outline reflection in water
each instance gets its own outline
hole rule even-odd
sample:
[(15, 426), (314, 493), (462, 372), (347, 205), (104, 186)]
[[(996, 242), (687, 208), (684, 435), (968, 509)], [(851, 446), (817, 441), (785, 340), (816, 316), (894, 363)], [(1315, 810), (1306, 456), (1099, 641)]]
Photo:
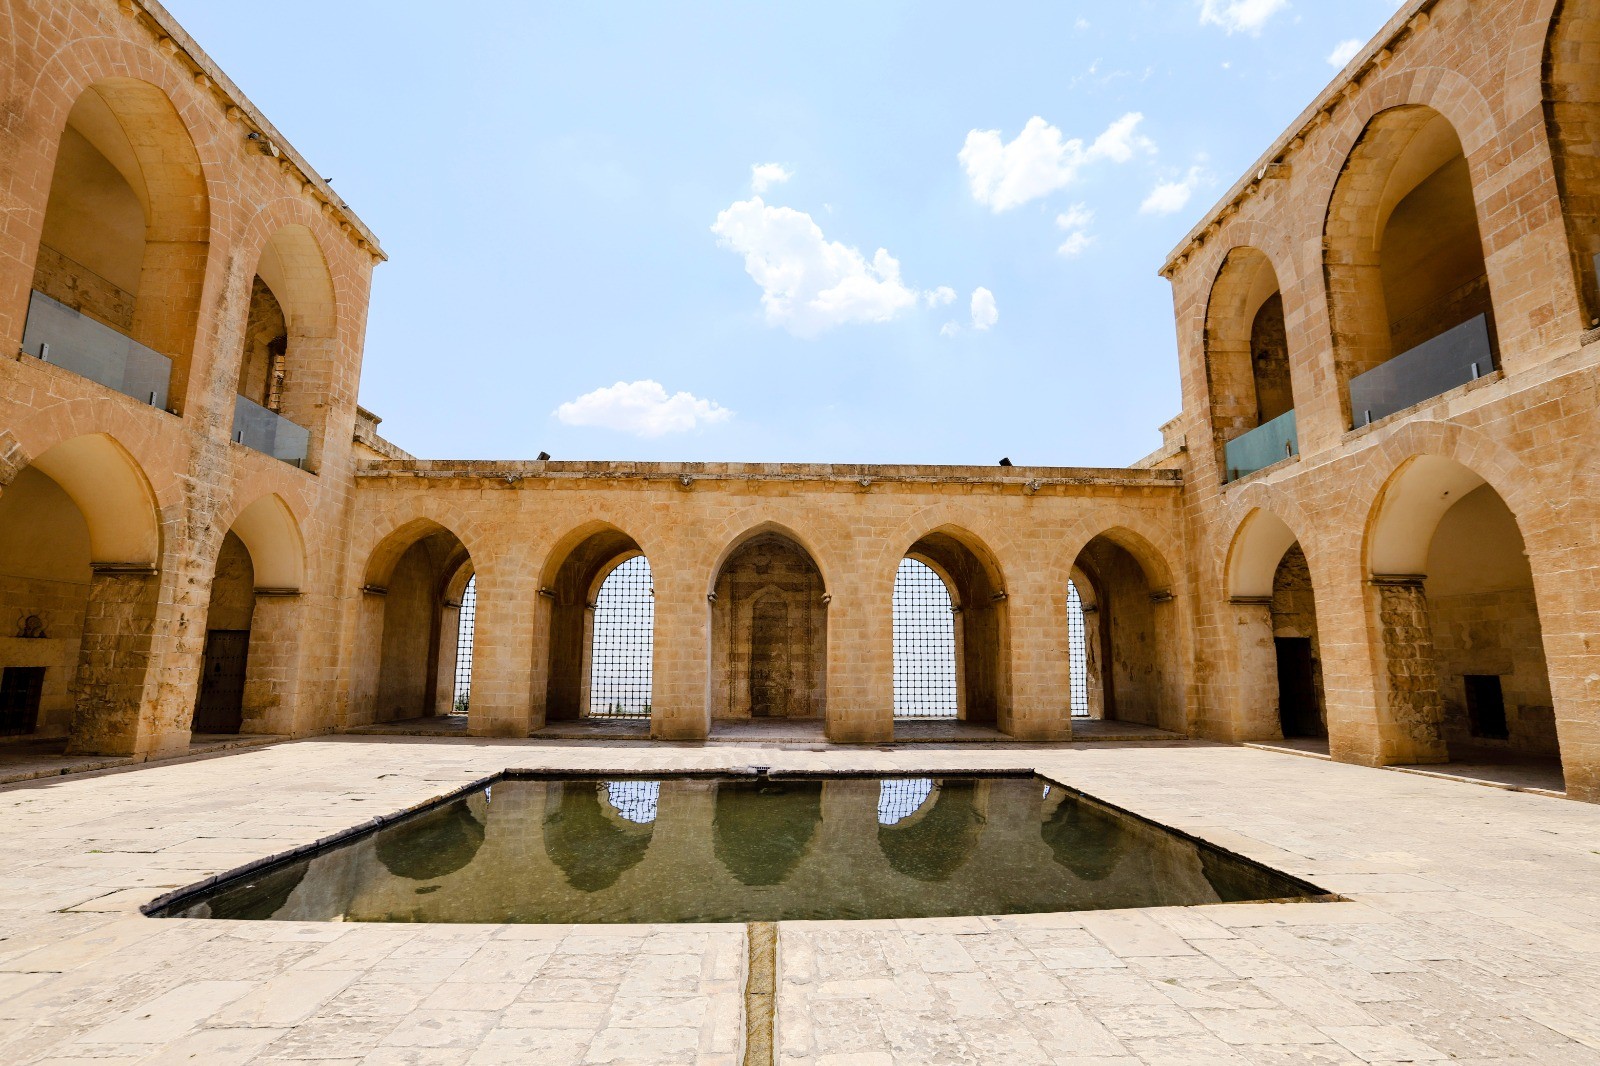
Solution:
[(641, 861), (649, 847), (653, 829), (632, 823), (602, 808), (600, 793), (604, 786), (596, 782), (572, 781), (550, 786), (550, 793), (559, 796), (557, 804), (545, 814), (543, 829), (545, 848), (550, 857), (562, 870), (569, 884), (583, 892), (595, 892), (609, 888), (626, 872)]
[(249, 919), (505, 923), (733, 922), (999, 914), (1197, 904), (1303, 895), (1308, 886), (1059, 788), (1044, 796), (1038, 778), (1015, 777), (883, 780), (870, 778), (619, 781), (504, 779), (495, 783), (492, 806), (482, 790), (333, 848), (209, 890), (171, 907), (168, 916)]
[(935, 783), (932, 778), (914, 779), (886, 779), (880, 785), (877, 815), (879, 824), (887, 826), (895, 825), (904, 820), (920, 808), (932, 792)]
[(978, 782), (967, 780), (946, 780), (938, 785), (932, 808), (923, 808), (915, 818), (909, 817), (893, 825), (880, 825), (878, 832), (879, 845), (888, 861), (898, 871), (921, 882), (944, 882), (970, 858), (983, 831), (983, 818), (976, 809), (975, 798)]
[(484, 826), (472, 812), (465, 801), (447, 805), (386, 829), (379, 834), (376, 845), (377, 858), (395, 876), (419, 881), (436, 879), (459, 871), (472, 862), (485, 838)]
[(630, 822), (641, 825), (651, 824), (656, 820), (659, 804), (660, 781), (610, 781), (605, 784), (607, 800), (622, 818)]
[(756, 782), (722, 782), (717, 785), (713, 823), (714, 853), (722, 865), (741, 883), (748, 886), (772, 886), (784, 883), (804, 857), (822, 816), (822, 782), (810, 781), (764, 781)]
[(1054, 811), (1040, 824), (1040, 835), (1051, 850), (1055, 861), (1066, 867), (1083, 880), (1094, 882), (1103, 881), (1113, 872), (1130, 840), (1120, 821), (1103, 809), (1080, 802), (1068, 794), (1062, 792)]

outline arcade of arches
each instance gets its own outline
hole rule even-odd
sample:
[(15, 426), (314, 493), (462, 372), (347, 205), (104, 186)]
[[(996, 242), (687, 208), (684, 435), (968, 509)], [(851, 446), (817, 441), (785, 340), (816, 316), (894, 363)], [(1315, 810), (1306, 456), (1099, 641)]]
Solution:
[[(183, 754), (195, 737), (299, 736), (441, 718), (476, 736), (526, 736), (552, 724), (616, 718), (615, 731), (686, 741), (803, 721), (835, 742), (886, 743), (940, 729), (1050, 743), (1093, 732), (1295, 744), (1365, 765), (1500, 764), (1555, 772), (1572, 796), (1600, 799), (1600, 692), (1596, 688), (1600, 499), (1597, 435), (1600, 173), (1590, 148), (1600, 124), (1600, 2), (1562, 0), (1542, 26), (1530, 5), (1481, 5), (1473, 20), (1422, 16), (1460, 0), (1410, 0), (1386, 34), (1165, 263), (1177, 310), (1183, 407), (1154, 454), (1126, 469), (425, 461), (384, 440), (356, 398), (376, 237), (294, 154), (264, 140), (272, 128), (155, 5), (93, 6), (102, 45), (22, 4), (13, 16), (41, 46), (0, 71), (24, 150), (0, 154), (0, 331), (11, 358), (0, 369), (0, 733), (133, 759)], [(1489, 40), (1546, 41), (1513, 56), (1476, 46)]]

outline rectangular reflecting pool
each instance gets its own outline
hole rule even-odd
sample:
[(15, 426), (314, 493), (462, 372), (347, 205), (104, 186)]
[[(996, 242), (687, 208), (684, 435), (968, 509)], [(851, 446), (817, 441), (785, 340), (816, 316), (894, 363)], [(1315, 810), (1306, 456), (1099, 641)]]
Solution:
[(1032, 775), (901, 777), (753, 775), (584, 778), (506, 774), (390, 820), (161, 898), (144, 910), (156, 917), (267, 920), (460, 923), (691, 923), (989, 915), (1311, 898), (1324, 895), (1317, 887)]

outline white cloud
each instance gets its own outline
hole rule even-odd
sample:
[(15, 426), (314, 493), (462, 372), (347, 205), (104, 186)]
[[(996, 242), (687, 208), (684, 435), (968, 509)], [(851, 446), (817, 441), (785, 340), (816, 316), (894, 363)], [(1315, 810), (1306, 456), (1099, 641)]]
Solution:
[(752, 165), (751, 187), (753, 191), (758, 194), (766, 192), (773, 185), (785, 183), (793, 177), (793, 172), (777, 162)]
[(1087, 232), (1094, 219), (1094, 213), (1083, 204), (1077, 204), (1057, 216), (1055, 225), (1066, 233), (1063, 242), (1058, 248), (1058, 253), (1065, 257), (1072, 258), (1083, 253), (1094, 241), (1093, 235)]
[(991, 328), (998, 322), (999, 316), (994, 295), (987, 288), (979, 287), (972, 293), (971, 304), (972, 327), (976, 330), (985, 331)]
[(1005, 144), (999, 130), (970, 130), (958, 157), (968, 178), (973, 198), (998, 213), (1034, 200), (1070, 185), (1084, 166), (1103, 159), (1118, 163), (1128, 162), (1137, 152), (1154, 152), (1154, 143), (1136, 132), (1143, 116), (1135, 112), (1122, 116), (1088, 146), (1082, 139), (1064, 139), (1062, 131), (1037, 116), (1030, 119), (1015, 139)]
[(957, 297), (955, 290), (947, 286), (940, 286), (924, 294), (924, 301), (927, 307), (934, 308), (953, 303)]
[(1201, 166), (1194, 166), (1181, 180), (1159, 183), (1141, 204), (1140, 214), (1169, 215), (1182, 210), (1187, 206), (1199, 185), (1206, 180), (1206, 172)]
[(725, 421), (734, 413), (712, 401), (698, 398), (684, 391), (669, 396), (661, 383), (646, 379), (630, 383), (618, 382), (614, 386), (600, 388), (559, 406), (555, 413), (560, 422), (569, 425), (610, 429), (645, 437), (657, 437), (671, 433), (683, 432)]
[(781, 326), (796, 336), (811, 337), (843, 324), (887, 322), (918, 304), (920, 294), (902, 281), (899, 262), (881, 247), (869, 261), (856, 249), (828, 240), (809, 214), (786, 207), (769, 206), (757, 195), (748, 200), (736, 202), (720, 213), (711, 229), (723, 245), (744, 256), (746, 273), (763, 289), (762, 302), (769, 325)]
[(1288, 6), (1289, 0), (1202, 0), (1200, 20), (1202, 24), (1212, 24), (1220, 26), (1228, 33), (1244, 32), (1258, 35), (1271, 17)]
[(961, 326), (957, 323), (953, 321), (944, 324), (940, 330), (940, 335), (946, 337), (953, 337), (961, 332)]
[(1359, 53), (1363, 46), (1363, 42), (1358, 39), (1349, 39), (1339, 43), (1333, 50), (1327, 58), (1328, 64), (1339, 69), (1343, 68)]

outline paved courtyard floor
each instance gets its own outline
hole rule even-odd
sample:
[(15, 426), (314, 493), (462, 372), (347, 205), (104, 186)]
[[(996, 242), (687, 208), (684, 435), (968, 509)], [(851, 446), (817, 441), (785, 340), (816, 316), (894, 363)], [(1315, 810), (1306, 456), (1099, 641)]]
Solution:
[(149, 920), (137, 907), (165, 891), (405, 807), (504, 768), (711, 769), (757, 764), (786, 769), (1036, 768), (1058, 780), (1321, 885), (1349, 902), (858, 923), (786, 923), (779, 926), (777, 1060), (783, 1064), (1003, 1063), (1171, 1064), (1419, 1062), (1600, 1064), (1600, 806), (1258, 750), (1202, 744), (938, 747), (814, 751), (726, 744), (701, 748), (345, 736), (127, 770), (44, 779), (0, 791), (0, 1063), (391, 1064), (740, 1063), (742, 1055), (746, 937), (743, 926), (505, 927)]

